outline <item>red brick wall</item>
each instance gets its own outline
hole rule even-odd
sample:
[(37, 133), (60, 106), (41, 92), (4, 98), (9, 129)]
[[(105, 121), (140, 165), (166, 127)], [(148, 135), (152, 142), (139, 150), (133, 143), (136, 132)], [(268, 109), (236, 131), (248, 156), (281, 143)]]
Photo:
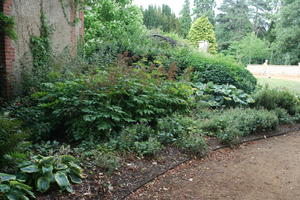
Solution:
[[(3, 81), (4, 65), (4, 34), (1, 30), (0, 33), (0, 97), (4, 96), (2, 95), (3, 91), (2, 92), (3, 85)], [(3, 4), (2, 0), (0, 0), (0, 12), (3, 12)]]
[[(15, 50), (12, 44), (12, 40), (8, 37), (2, 34), (1, 38), (1, 43), (2, 64), (4, 65), (1, 71), (1, 96), (7, 98), (12, 96), (14, 80), (13, 71), (13, 63), (15, 59)], [(10, 15), (12, 3), (12, 0), (5, 0), (3, 4), (3, 13), (6, 15)]]

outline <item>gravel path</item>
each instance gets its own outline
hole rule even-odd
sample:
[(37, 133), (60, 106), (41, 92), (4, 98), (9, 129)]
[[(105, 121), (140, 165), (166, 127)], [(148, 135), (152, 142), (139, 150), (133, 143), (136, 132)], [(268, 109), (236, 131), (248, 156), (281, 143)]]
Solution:
[(212, 153), (204, 159), (198, 160), (194, 160), (171, 171), (160, 177), (139, 190), (127, 198), (127, 200), (183, 200), (187, 199), (200, 200), (296, 200), (300, 199), (300, 132), (295, 132), (287, 135), (245, 144), (236, 149), (223, 149)]

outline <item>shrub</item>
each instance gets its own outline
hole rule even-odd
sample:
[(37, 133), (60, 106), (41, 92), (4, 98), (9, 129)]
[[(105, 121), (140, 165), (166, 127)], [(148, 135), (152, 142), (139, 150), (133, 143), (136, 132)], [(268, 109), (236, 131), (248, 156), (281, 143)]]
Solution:
[[(139, 151), (138, 147), (142, 145), (138, 144), (141, 142), (145, 142), (147, 143), (148, 141), (153, 139), (155, 135), (155, 131), (150, 127), (143, 124), (137, 124), (123, 129), (119, 134), (119, 136), (114, 139), (110, 142), (110, 146), (113, 146), (113, 148), (119, 150), (139, 153)], [(146, 143), (145, 146), (147, 145)]]
[(27, 179), (25, 180), (32, 185), (34, 185), (38, 192), (44, 192), (48, 191), (52, 183), (56, 183), (60, 188), (62, 190), (66, 190), (72, 193), (73, 191), (71, 183), (79, 184), (83, 181), (81, 180), (82, 176), (82, 169), (75, 163), (76, 159), (74, 157), (66, 155), (60, 156), (50, 156), (46, 157), (40, 156), (33, 156), (31, 160), (20, 165), (20, 169), (21, 173), (26, 175)]
[(195, 94), (197, 101), (203, 101), (208, 102), (208, 104), (212, 107), (216, 108), (221, 107), (231, 107), (242, 106), (246, 106), (250, 103), (254, 102), (253, 98), (242, 90), (237, 89), (235, 86), (231, 85), (215, 85), (211, 82), (207, 84), (198, 83), (194, 86), (199, 90), (196, 90)]
[(137, 154), (141, 156), (153, 156), (157, 153), (162, 149), (162, 147), (161, 143), (156, 140), (158, 139), (153, 138), (149, 138), (148, 141), (142, 141), (140, 142), (138, 141), (134, 143), (134, 149)]
[(203, 156), (207, 151), (207, 145), (205, 140), (201, 135), (197, 134), (188, 134), (184, 136), (181, 136), (179, 140), (176, 143), (177, 146), (184, 151), (188, 153), (191, 153), (198, 156)]
[(227, 143), (234, 144), (238, 141), (240, 137), (245, 136), (260, 131), (267, 131), (272, 130), (276, 128), (279, 122), (278, 118), (274, 112), (267, 111), (262, 109), (258, 110), (254, 109), (245, 109), (238, 108), (226, 110), (220, 114), (214, 116), (200, 125), (202, 130), (210, 135), (214, 135), (221, 139), (222, 142)]
[(98, 150), (94, 150), (93, 152), (92, 150), (93, 157), (94, 155), (94, 160), (92, 161), (94, 166), (100, 167), (100, 168), (105, 170), (109, 172), (107, 173), (111, 173), (119, 167), (119, 164), (120, 158), (116, 156), (113, 152), (103, 152)]
[(218, 53), (217, 52), (217, 46), (216, 39), (213, 26), (209, 21), (207, 17), (201, 17), (197, 19), (196, 19), (194, 23), (192, 25), (188, 35), (188, 39), (191, 41), (194, 46), (198, 47), (200, 41), (208, 41), (210, 45), (209, 48), (209, 53), (214, 54)]
[(200, 82), (205, 83), (212, 82), (219, 85), (227, 85), (225, 84), (233, 85), (239, 89), (241, 89), (248, 93), (252, 92), (256, 87), (256, 80), (250, 72), (246, 68), (235, 63), (234, 61), (222, 56), (213, 56), (205, 55), (187, 48), (179, 48), (173, 51), (169, 59), (176, 63), (181, 73), (186, 69), (190, 67), (193, 67), (192, 81), (197, 83)]
[(14, 119), (12, 119), (2, 116), (0, 116), (0, 168), (8, 167), (10, 163), (8, 158), (13, 157), (18, 158), (25, 158), (24, 154), (19, 153), (21, 149), (20, 149), (22, 145), (21, 145), (28, 136), (26, 132), (22, 130), (21, 126), (21, 122)]
[(293, 123), (294, 120), (292, 116), (289, 114), (288, 113), (285, 109), (280, 108), (276, 108), (275, 110), (274, 108), (274, 112), (277, 116), (279, 120), (279, 123), (282, 124), (288, 124)]
[(198, 122), (196, 119), (189, 116), (181, 115), (177, 114), (173, 114), (173, 115), (163, 118), (159, 119), (157, 125), (157, 137), (159, 141), (163, 144), (172, 144), (178, 140), (179, 138), (187, 135), (196, 133), (199, 131), (198, 126)]
[(293, 94), (290, 92), (286, 90), (281, 90), (265, 88), (261, 90), (256, 93), (255, 98), (255, 106), (264, 108), (268, 110), (273, 110), (277, 108), (282, 108), (286, 110), (290, 115), (294, 115), (297, 111), (297, 107), (299, 107), (300, 105), (299, 99)]
[[(40, 139), (62, 139), (81, 140), (95, 137), (101, 139), (105, 139), (110, 138), (111, 133), (116, 133), (126, 126), (137, 123), (155, 124), (158, 117), (163, 117), (174, 112), (186, 112), (190, 104), (192, 92), (192, 87), (187, 83), (171, 81), (164, 81), (157, 78), (153, 78), (150, 74), (138, 69), (126, 68), (117, 67), (97, 74), (92, 76), (85, 76), (80, 79), (69, 81), (44, 84), (44, 90), (32, 95), (33, 102), (28, 109), (26, 106), (23, 110), (30, 112), (31, 109), (36, 112), (39, 119), (34, 127), (38, 128), (36, 132), (35, 138)], [(17, 113), (19, 111), (12, 111), (11, 116), (17, 115), (28, 124), (33, 122), (26, 115)], [(46, 129), (40, 130), (38, 127), (48, 125)]]
[(32, 188), (28, 185), (24, 184), (22, 180), (17, 179), (17, 176), (15, 175), (3, 173), (0, 173), (0, 199), (10, 199), (8, 200), (17, 199), (24, 199), (35, 198), (35, 196), (33, 192), (32, 193)]

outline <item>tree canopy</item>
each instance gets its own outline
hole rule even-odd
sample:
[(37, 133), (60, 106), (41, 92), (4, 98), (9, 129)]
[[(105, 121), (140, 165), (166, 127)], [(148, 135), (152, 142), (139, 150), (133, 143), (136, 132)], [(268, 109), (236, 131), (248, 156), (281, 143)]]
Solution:
[(209, 48), (209, 53), (215, 54), (216, 52), (217, 54), (217, 47), (214, 29), (212, 24), (209, 21), (207, 17), (200, 17), (193, 23), (189, 33), (188, 35), (188, 39), (190, 40), (193, 45), (198, 46), (200, 41), (208, 41), (210, 45)]

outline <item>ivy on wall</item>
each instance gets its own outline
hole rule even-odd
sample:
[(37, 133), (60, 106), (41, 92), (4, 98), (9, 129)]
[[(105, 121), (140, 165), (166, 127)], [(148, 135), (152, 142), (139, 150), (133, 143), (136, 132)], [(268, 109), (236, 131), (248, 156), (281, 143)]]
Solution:
[(50, 39), (50, 36), (53, 31), (53, 29), (47, 22), (46, 16), (45, 15), (43, 11), (41, 11), (41, 17), (40, 19), (41, 21), (40, 36), (31, 36), (30, 43), (30, 47), (33, 59), (33, 69), (36, 70), (39, 68), (45, 68), (47, 65), (51, 57), (52, 51)]
[(2, 12), (0, 12), (0, 23), (1, 31), (0, 29), (1, 33), (3, 31), (5, 35), (12, 39), (17, 39), (17, 34), (15, 30), (15, 26), (16, 24), (13, 17), (9, 16), (7, 16)]
[[(72, 26), (74, 26), (81, 20), (77, 17), (78, 15), (78, 11), (82, 9), (84, 5), (83, 1), (81, 0), (59, 0), (61, 4), (62, 9), (64, 16), (67, 21), (68, 24)], [(74, 6), (74, 8), (73, 12), (74, 16), (75, 16), (74, 21), (71, 21), (68, 16), (67, 13), (66, 9), (66, 5), (70, 5)], [(69, 2), (66, 2), (67, 1)]]

